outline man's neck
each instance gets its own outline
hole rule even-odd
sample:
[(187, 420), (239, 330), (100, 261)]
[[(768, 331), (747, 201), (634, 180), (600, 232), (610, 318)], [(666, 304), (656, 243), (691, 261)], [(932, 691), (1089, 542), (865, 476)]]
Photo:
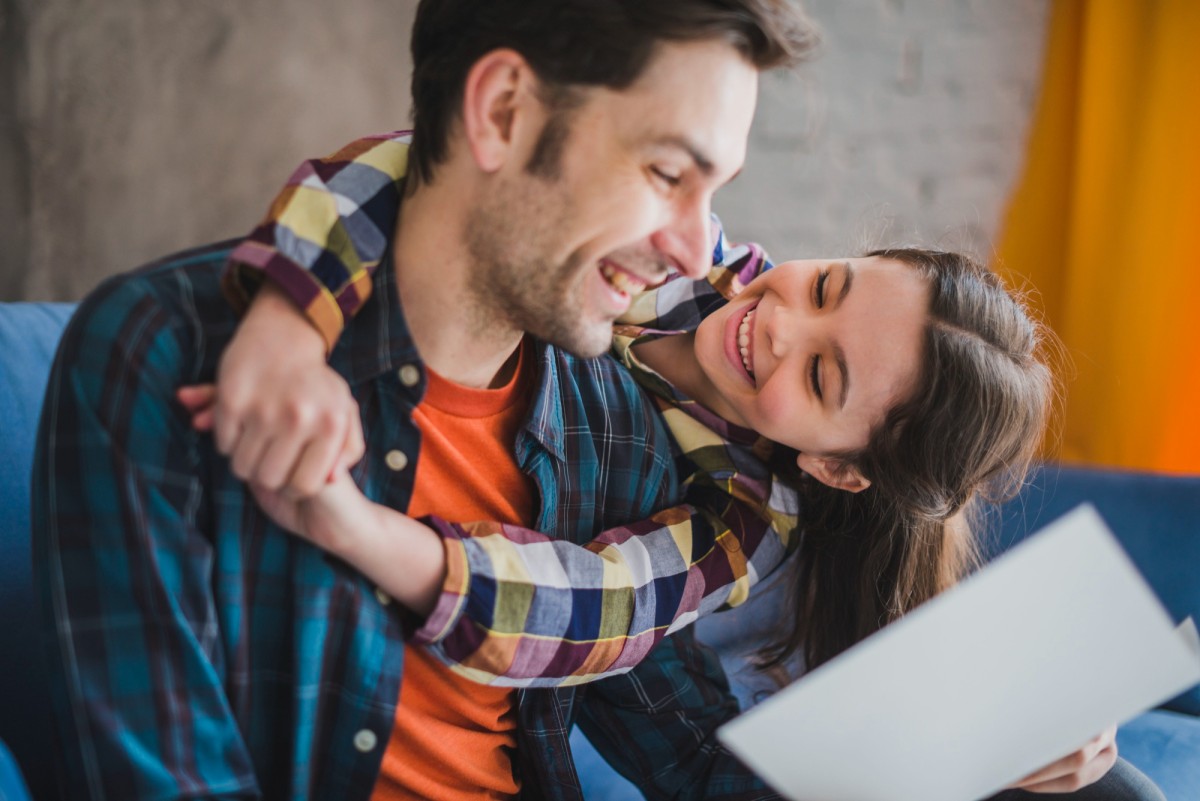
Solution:
[(495, 321), (495, 315), (483, 315), (470, 300), (478, 295), (469, 282), (480, 281), (465, 243), (465, 214), (463, 201), (447, 188), (435, 185), (420, 188), (404, 198), (395, 230), (392, 267), (409, 331), (423, 361), (441, 376), (456, 383), (479, 388), (501, 386), (511, 375), (511, 361), (524, 333)]

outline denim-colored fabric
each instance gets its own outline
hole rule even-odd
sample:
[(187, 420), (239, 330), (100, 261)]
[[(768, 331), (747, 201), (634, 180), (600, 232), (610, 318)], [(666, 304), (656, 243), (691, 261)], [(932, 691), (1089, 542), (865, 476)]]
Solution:
[(989, 801), (1027, 801), (1059, 799), (1069, 799), (1069, 801), (1166, 801), (1164, 794), (1151, 780), (1125, 760), (1119, 759), (1113, 768), (1101, 779), (1093, 784), (1072, 793), (1041, 794), (1018, 790), (1007, 791), (992, 797)]
[(32, 585), (30, 542), (30, 472), (34, 439), (50, 364), (64, 326), (74, 308), (72, 304), (0, 303), (0, 622), (0, 739), (7, 742), (37, 798), (47, 801), (57, 797), (54, 765), (47, 757), (56, 751), (47, 709), (49, 701), (44, 662), (39, 648)]
[(0, 801), (30, 801), (30, 797), (19, 767), (3, 741), (0, 741)]
[(1168, 799), (1183, 801), (1200, 796), (1200, 717), (1163, 710), (1154, 710), (1130, 721), (1119, 728), (1117, 740), (1120, 754), (1133, 764), (1139, 766), (1161, 789)]

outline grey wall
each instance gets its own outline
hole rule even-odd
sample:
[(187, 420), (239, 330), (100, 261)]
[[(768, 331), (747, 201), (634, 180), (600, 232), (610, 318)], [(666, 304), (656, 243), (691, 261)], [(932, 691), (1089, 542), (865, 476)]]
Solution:
[(30, 176), (27, 150), (19, 116), (17, 99), (22, 66), (25, 62), (25, 23), (22, 4), (19, 0), (0, 0), (0, 300), (22, 297), (25, 278), (19, 266), (29, 253), (29, 214)]
[(819, 58), (792, 73), (765, 75), (744, 173), (719, 196), (715, 204), (732, 236), (764, 243), (776, 259), (854, 254), (881, 244), (916, 243), (966, 249), (986, 259), (991, 256), (1010, 190), (1020, 172), (1032, 112), (1039, 89), (1048, 5), (1046, 0), (806, 0), (806, 7), (822, 29), (823, 48)]
[(0, 298), (67, 299), (80, 297), (104, 277), (182, 247), (246, 233), (261, 216), (274, 193), (301, 158), (330, 152), (359, 134), (405, 127), (408, 120), (408, 36), (416, 0), (288, 0), (284, 2), (243, 2), (239, 0), (2, 0), (3, 18), (0, 87), (16, 96), (0, 111)]
[[(404, 127), (408, 119), (408, 33), (416, 0), (245, 2), (224, 0), (0, 0), (0, 299), (77, 299), (104, 277), (180, 248), (249, 231), (292, 168), (303, 158), (328, 152), (358, 135)], [(823, 55), (794, 74), (766, 77), (745, 172), (717, 201), (733, 237), (763, 241), (777, 257), (843, 253), (874, 242), (916, 239), (988, 252), (1020, 160), (1038, 82), (1047, 0), (809, 0), (808, 7), (825, 32)]]

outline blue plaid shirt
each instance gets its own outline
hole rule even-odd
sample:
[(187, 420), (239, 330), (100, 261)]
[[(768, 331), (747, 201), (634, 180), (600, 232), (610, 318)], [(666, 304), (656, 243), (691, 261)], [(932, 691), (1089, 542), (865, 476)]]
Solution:
[[(210, 380), (238, 321), (219, 291), (220, 274), (231, 247), (226, 243), (186, 253), (106, 283), (84, 302), (68, 327), (47, 390), (34, 470), (34, 558), (69, 799), (369, 799), (399, 696), (404, 637), (418, 625), (348, 566), (269, 523), (206, 436), (196, 435), (173, 395), (180, 385)], [(607, 759), (652, 797), (764, 799), (773, 795), (714, 741), (715, 728), (738, 712), (717, 659), (685, 630), (666, 639), (634, 671), (578, 688), (521, 690), (517, 769), (526, 798), (581, 799), (566, 736), (577, 721)], [(539, 350), (540, 384), (529, 419), (518, 438), (516, 457), (539, 489), (538, 528), (582, 544), (609, 527), (640, 519), (679, 500), (672, 445), (657, 415), (626, 372), (609, 359), (580, 360), (543, 345)], [(410, 414), (424, 393), (424, 370), (401, 313), (390, 269), (373, 275), (373, 297), (347, 327), (330, 362), (351, 385), (373, 444), (354, 476), (370, 498), (402, 510), (409, 502), (421, 440)], [(390, 470), (384, 455), (395, 448), (411, 454), (407, 469)]]

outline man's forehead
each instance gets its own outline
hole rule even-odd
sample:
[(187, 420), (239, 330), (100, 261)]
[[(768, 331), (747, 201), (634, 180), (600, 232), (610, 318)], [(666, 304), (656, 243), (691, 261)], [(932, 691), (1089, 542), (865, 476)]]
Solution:
[(629, 89), (605, 91), (622, 120), (630, 145), (646, 149), (673, 149), (693, 159), (704, 173), (721, 173), (726, 179), (739, 169), (744, 159), (747, 140), (757, 98), (757, 71), (733, 47), (723, 43), (662, 44), (662, 51)]

